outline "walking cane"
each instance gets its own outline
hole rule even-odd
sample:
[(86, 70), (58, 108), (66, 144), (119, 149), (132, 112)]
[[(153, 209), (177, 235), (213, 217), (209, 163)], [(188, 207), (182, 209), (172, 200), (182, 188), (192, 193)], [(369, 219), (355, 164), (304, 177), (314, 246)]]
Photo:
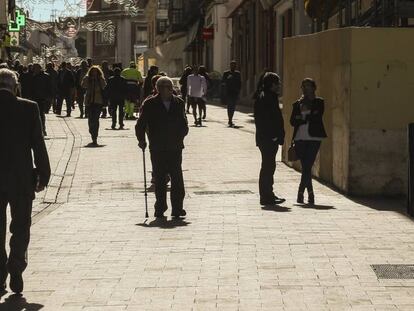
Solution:
[(145, 151), (145, 149), (143, 149), (143, 160), (144, 178), (144, 184), (145, 202), (145, 210), (146, 208), (145, 218), (147, 218), (149, 217), (148, 212), (148, 208), (147, 195), (148, 197), (147, 190), (146, 172)]

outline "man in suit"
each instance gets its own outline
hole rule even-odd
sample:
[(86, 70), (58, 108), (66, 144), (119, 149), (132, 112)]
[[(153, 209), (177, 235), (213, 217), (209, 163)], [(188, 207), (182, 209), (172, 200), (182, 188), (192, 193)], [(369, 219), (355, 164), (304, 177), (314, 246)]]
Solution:
[(148, 132), (149, 146), (153, 168), (155, 183), (155, 191), (156, 199), (154, 216), (158, 218), (164, 217), (164, 213), (168, 208), (166, 198), (167, 186), (165, 182), (168, 173), (171, 178), (171, 193), (172, 217), (183, 217), (187, 214), (183, 207), (183, 203), (185, 195), (185, 191), (182, 170), (182, 150), (184, 147), (184, 139), (189, 130), (183, 100), (178, 97), (173, 95), (173, 83), (169, 77), (160, 77), (156, 83), (157, 95), (150, 97), (144, 102), (141, 113), (136, 125), (136, 135), (138, 139), (140, 148), (144, 150), (147, 146), (145, 137), (145, 133)]
[(230, 65), (230, 70), (223, 73), (222, 81), (223, 101), (226, 106), (227, 104), (228, 120), (228, 127), (234, 127), (233, 119), (241, 88), (241, 73), (235, 69), (238, 67), (236, 61), (232, 61)]
[(67, 111), (66, 117), (70, 117), (73, 104), (73, 92), (75, 85), (75, 78), (73, 72), (68, 68), (68, 64), (66, 62), (62, 62), (61, 67), (58, 74), (58, 92), (57, 105), (56, 114), (61, 115), (63, 101), (64, 99), (66, 103)]
[[(1, 242), (0, 257), (0, 290), (5, 288), (5, 284), (8, 274), (10, 274), (10, 287), (13, 292), (20, 294), (23, 290), (23, 283), (22, 274), (27, 266), (27, 250), (30, 238), (32, 203), (36, 192), (40, 192), (47, 186), (50, 176), (50, 164), (43, 136), (38, 105), (34, 102), (16, 97), (18, 81), (16, 74), (12, 71), (7, 69), (0, 69), (0, 143), (1, 147), (0, 158), (0, 238)], [(10, 251), (9, 257), (5, 250), (7, 224), (6, 215), (6, 206), (10, 204), (11, 217), (10, 232), (11, 230)], [(34, 159), (35, 169), (33, 166)]]

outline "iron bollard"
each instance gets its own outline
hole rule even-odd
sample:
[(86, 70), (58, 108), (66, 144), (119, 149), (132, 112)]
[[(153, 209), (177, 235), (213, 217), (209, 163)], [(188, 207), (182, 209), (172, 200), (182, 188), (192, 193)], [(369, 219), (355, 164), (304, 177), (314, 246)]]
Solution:
[(414, 123), (412, 123), (408, 125), (408, 194), (407, 207), (407, 211), (410, 216), (414, 217)]

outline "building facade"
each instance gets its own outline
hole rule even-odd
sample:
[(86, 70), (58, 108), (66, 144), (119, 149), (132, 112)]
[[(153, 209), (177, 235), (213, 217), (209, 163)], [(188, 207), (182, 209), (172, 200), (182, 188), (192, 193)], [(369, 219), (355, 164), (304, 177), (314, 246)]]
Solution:
[(115, 3), (109, 3), (104, 0), (95, 0), (87, 12), (85, 19), (85, 23), (89, 22), (98, 24), (97, 28), (106, 22), (111, 21), (114, 28), (114, 33), (113, 37), (106, 35), (101, 31), (89, 31), (87, 34), (87, 56), (93, 59), (94, 63), (98, 64), (105, 60), (111, 63), (120, 63), (124, 67), (128, 66), (130, 61), (134, 61), (140, 56), (135, 53), (140, 53), (142, 46), (146, 46), (147, 42), (147, 26), (144, 14), (142, 10), (133, 16), (119, 4)]

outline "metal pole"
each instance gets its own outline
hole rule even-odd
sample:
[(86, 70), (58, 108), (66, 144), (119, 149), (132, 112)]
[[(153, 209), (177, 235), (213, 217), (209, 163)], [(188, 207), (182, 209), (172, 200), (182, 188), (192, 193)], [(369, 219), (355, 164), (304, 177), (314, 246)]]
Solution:
[(407, 211), (409, 215), (414, 217), (414, 123), (412, 123), (408, 125), (408, 194), (407, 207)]

